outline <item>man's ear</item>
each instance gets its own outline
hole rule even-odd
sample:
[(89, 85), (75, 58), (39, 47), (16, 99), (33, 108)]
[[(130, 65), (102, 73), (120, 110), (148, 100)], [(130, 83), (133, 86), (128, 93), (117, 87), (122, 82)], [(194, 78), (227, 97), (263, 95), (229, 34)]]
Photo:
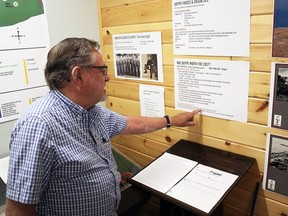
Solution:
[(82, 72), (80, 67), (77, 66), (73, 68), (71, 74), (71, 81), (76, 84), (80, 82), (82, 82), (82, 77), (81, 79)]

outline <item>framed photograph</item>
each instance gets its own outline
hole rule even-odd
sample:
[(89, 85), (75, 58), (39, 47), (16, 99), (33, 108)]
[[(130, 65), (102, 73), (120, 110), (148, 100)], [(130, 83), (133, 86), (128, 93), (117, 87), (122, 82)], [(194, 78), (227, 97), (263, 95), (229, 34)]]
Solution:
[(276, 135), (268, 134), (267, 137), (266, 152), (264, 173), (263, 188), (267, 190), (287, 196), (288, 196), (288, 189), (287, 185), (288, 173), (288, 138)]
[(268, 124), (270, 127), (274, 127), (282, 129), (288, 129), (288, 111), (287, 113), (288, 107), (288, 64), (278, 63), (280, 64), (276, 63), (272, 66), (271, 74), (270, 91), (270, 98), (269, 105), (270, 103), (269, 112), (269, 117)]
[(282, 45), (284, 44), (288, 44), (288, 7), (287, 0), (275, 0), (274, 3), (274, 19), (273, 32), (272, 53), (272, 57), (288, 57), (288, 51), (285, 46)]

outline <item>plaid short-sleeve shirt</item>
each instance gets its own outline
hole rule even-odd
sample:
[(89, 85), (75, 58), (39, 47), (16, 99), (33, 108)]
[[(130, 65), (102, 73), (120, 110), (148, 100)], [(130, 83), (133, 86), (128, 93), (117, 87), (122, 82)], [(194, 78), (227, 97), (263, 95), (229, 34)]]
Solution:
[(16, 123), (11, 136), (10, 147), (10, 157), (6, 195), (8, 199), (28, 204), (35, 204), (40, 215), (66, 216), (79, 215), (113, 215), (116, 210), (120, 200), (119, 182), (120, 178), (111, 148), (110, 139), (124, 130), (126, 126), (126, 118), (105, 108), (96, 105), (89, 110), (85, 110), (65, 97), (59, 91), (50, 91), (46, 96), (32, 104)]

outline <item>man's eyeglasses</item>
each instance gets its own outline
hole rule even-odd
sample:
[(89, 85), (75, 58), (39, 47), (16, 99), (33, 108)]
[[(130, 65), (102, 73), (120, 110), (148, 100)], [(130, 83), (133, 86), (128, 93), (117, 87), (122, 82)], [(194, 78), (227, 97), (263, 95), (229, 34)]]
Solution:
[(90, 68), (103, 69), (102, 71), (104, 75), (107, 75), (108, 73), (108, 66), (104, 65), (105, 66), (96, 66), (90, 65), (86, 65), (82, 67), (86, 68)]

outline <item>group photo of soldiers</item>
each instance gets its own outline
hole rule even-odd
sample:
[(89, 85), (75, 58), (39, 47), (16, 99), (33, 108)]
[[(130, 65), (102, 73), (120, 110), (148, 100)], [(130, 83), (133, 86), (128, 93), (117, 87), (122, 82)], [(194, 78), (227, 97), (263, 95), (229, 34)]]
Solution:
[(140, 59), (139, 61), (140, 54), (117, 54), (116, 57), (116, 64), (117, 76), (129, 77), (134, 78), (140, 78)]
[(154, 80), (158, 80), (157, 59), (157, 55), (155, 54), (131, 54), (125, 53), (127, 54), (116, 54), (116, 65), (117, 77), (129, 78), (140, 79)]

